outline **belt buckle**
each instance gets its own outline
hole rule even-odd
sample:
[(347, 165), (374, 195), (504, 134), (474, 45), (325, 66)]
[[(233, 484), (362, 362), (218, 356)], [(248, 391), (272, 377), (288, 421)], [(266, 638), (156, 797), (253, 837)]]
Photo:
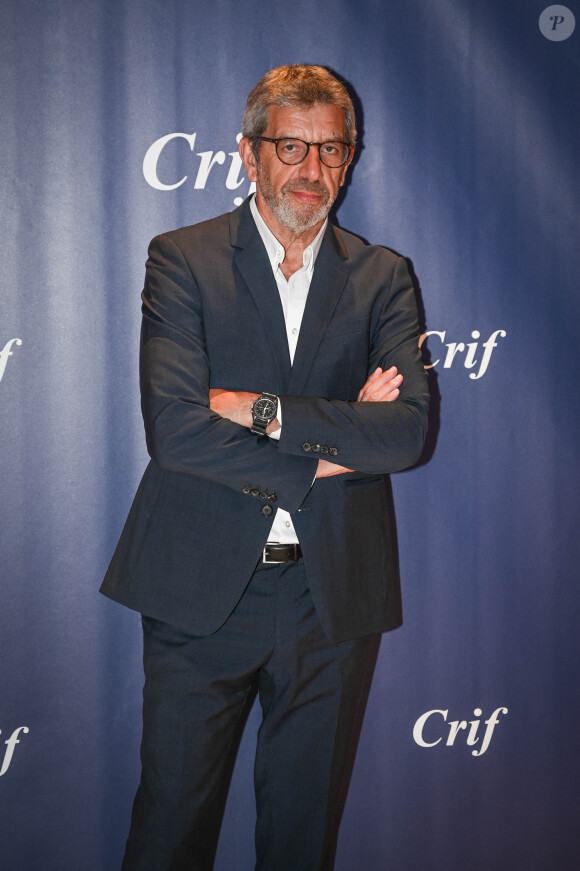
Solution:
[(268, 560), (266, 557), (266, 551), (269, 545), (265, 545), (263, 549), (262, 554), (262, 564), (270, 565), (271, 564), (279, 565), (280, 564), (280, 560)]

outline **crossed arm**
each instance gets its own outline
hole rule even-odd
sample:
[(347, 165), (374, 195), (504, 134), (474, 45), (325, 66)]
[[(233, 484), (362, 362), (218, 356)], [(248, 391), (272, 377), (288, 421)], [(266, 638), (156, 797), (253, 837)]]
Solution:
[[(140, 364), (141, 396), (149, 456), (162, 468), (170, 472), (189, 473), (239, 492), (249, 484), (277, 495), (278, 504), (290, 513), (297, 511), (311, 487), (313, 478), (339, 474), (351, 469), (361, 473), (386, 474), (413, 465), (422, 450), (427, 420), (428, 384), (417, 345), (417, 327), (413, 292), (405, 262), (400, 258), (395, 265), (379, 251), (375, 252), (373, 270), (386, 276), (372, 311), (369, 303), (368, 314), (376, 313), (368, 359), (375, 372), (364, 382), (355, 401), (304, 395), (283, 395), (284, 418), (280, 443), (251, 436), (251, 403), (257, 394), (238, 395), (231, 380), (224, 386), (230, 389), (208, 393), (212, 384), (210, 369), (214, 361), (213, 385), (220, 385), (220, 373), (230, 371), (223, 361), (222, 308), (230, 303), (229, 297), (207, 300), (199, 284), (212, 288), (222, 273), (200, 269), (199, 280), (194, 277), (190, 263), (198, 246), (187, 240), (190, 251), (187, 259), (183, 249), (182, 235), (160, 237), (151, 242), (143, 300)], [(340, 464), (331, 461), (339, 457), (306, 451), (305, 442), (332, 444), (340, 450)], [(335, 365), (338, 347), (324, 344), (318, 366)], [(258, 380), (257, 371), (266, 365), (264, 357), (262, 366), (239, 369), (252, 387)], [(324, 368), (316, 381), (324, 392)], [(364, 361), (357, 362), (362, 382)], [(228, 293), (242, 291), (228, 285)], [(399, 383), (387, 384), (399, 374)]]
[[(253, 401), (258, 398), (259, 394), (239, 391), (228, 391), (214, 388), (209, 391), (210, 409), (223, 417), (250, 429), (252, 422), (252, 414), (251, 410)], [(384, 371), (379, 367), (370, 375), (357, 396), (357, 402), (390, 402), (396, 400), (399, 395), (403, 377), (394, 366)], [(352, 470), (324, 459), (319, 459), (315, 478), (322, 478), (344, 473)], [(270, 434), (280, 428), (279, 422), (274, 419), (265, 431)]]

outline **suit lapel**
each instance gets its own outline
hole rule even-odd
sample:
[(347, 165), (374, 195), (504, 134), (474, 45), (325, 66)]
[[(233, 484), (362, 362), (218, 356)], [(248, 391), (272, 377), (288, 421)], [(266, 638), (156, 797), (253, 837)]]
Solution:
[(230, 237), (232, 246), (236, 249), (234, 262), (259, 312), (263, 327), (262, 334), (255, 337), (255, 342), (262, 342), (266, 337), (275, 363), (278, 386), (272, 389), (292, 395), (300, 395), (304, 389), (321, 341), (347, 281), (349, 273), (346, 248), (332, 225), (328, 225), (316, 262), (308, 296), (293, 364), (291, 366), (284, 316), (277, 286), (267, 254), (246, 201), (230, 215)]
[(258, 310), (262, 323), (262, 330), (260, 334), (249, 337), (250, 347), (252, 342), (261, 343), (267, 339), (276, 368), (276, 385), (272, 384), (270, 388), (282, 393), (286, 388), (291, 370), (291, 365), (283, 311), (277, 286), (266, 251), (246, 201), (242, 206), (231, 214), (230, 223), (231, 244), (237, 249), (234, 258), (235, 264)]
[(320, 344), (347, 281), (350, 269), (347, 264), (347, 252), (333, 226), (329, 223), (316, 261), (313, 276), (308, 295), (288, 388), (289, 395), (301, 395), (304, 389)]

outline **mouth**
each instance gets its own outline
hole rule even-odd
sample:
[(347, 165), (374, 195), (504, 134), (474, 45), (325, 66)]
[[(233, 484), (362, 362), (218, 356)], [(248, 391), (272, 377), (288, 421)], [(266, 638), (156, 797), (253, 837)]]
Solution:
[(291, 194), (294, 199), (300, 204), (317, 206), (327, 201), (330, 193), (324, 188), (313, 189), (305, 186), (288, 186), (285, 192)]
[(302, 190), (292, 190), (290, 192), (298, 202), (305, 204), (309, 204), (316, 205), (322, 200), (322, 195)]

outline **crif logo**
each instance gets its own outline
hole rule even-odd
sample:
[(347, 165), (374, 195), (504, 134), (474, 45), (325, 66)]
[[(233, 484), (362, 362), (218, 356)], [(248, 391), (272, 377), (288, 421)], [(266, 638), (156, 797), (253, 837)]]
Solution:
[[(463, 363), (464, 368), (475, 370), (470, 372), (469, 377), (472, 381), (479, 379), (487, 372), (494, 349), (498, 347), (497, 338), (505, 338), (507, 334), (505, 330), (497, 329), (480, 345), (481, 334), (479, 330), (472, 330), (471, 335), (472, 342), (455, 341), (447, 342), (446, 331), (430, 330), (421, 335), (419, 339), (419, 348), (421, 348), (426, 340), (433, 336), (441, 342), (446, 350), (443, 357), (437, 359), (433, 362), (425, 365), (426, 370), (434, 368), (443, 360), (443, 368), (448, 369), (458, 360)], [(435, 353), (439, 353), (438, 349)]]
[[(147, 183), (155, 189), (163, 191), (172, 191), (182, 186), (190, 177), (186, 174), (182, 178), (161, 180), (158, 171), (158, 166), (166, 149), (175, 156), (179, 154), (179, 150), (193, 153), (196, 143), (197, 133), (176, 132), (167, 134), (159, 138), (148, 148), (143, 161), (143, 174)], [(227, 189), (233, 191), (239, 188), (243, 183), (248, 181), (243, 171), (242, 161), (237, 150), (227, 153), (222, 150), (205, 150), (194, 154), (200, 161), (192, 161), (192, 178), (195, 173), (194, 190), (205, 189), (210, 173), (221, 175), (222, 181)], [(226, 162), (226, 157), (230, 158), (225, 181), (223, 181), (224, 170), (218, 171), (213, 168), (223, 166)], [(244, 197), (236, 196), (233, 201), (236, 206), (242, 204)], [(246, 196), (255, 191), (255, 183), (250, 183)], [(240, 141), (243, 134), (239, 133), (236, 138), (236, 143)]]
[(6, 749), (0, 770), (0, 776), (3, 776), (8, 770), (11, 764), (14, 754), (16, 745), (20, 743), (19, 737), (20, 733), (27, 734), (29, 733), (29, 728), (25, 726), (16, 728), (11, 736), (5, 741)]
[(0, 382), (4, 375), (9, 357), (13, 354), (12, 348), (14, 345), (18, 346), (22, 345), (22, 340), (18, 338), (15, 338), (8, 341), (0, 352)]
[(499, 715), (507, 715), (508, 711), (507, 707), (498, 707), (485, 721), (482, 739), (479, 731), (483, 712), (481, 708), (474, 708), (474, 719), (469, 721), (463, 720), (456, 720), (448, 721), (448, 710), (442, 710), (436, 709), (428, 711), (420, 716), (414, 724), (413, 733), (414, 740), (420, 747), (430, 748), (439, 745), (446, 735), (445, 746), (453, 746), (462, 732), (460, 740), (465, 740), (465, 745), (474, 746), (481, 742), (480, 746), (470, 752), (472, 756), (482, 756), (489, 748), (496, 726), (500, 723)]

